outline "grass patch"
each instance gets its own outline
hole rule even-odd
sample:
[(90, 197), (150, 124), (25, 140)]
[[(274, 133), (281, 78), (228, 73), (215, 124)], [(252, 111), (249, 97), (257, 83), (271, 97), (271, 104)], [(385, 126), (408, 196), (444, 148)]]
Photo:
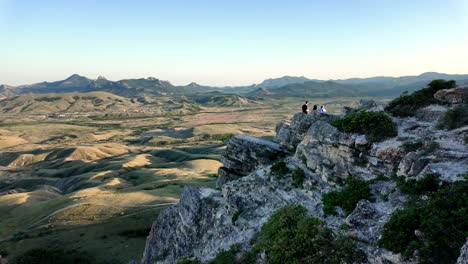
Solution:
[(147, 237), (150, 232), (151, 228), (141, 228), (139, 229), (130, 229), (119, 232), (118, 235), (130, 238), (136, 238)]
[(87, 254), (85, 252), (73, 251), (58, 250), (37, 248), (28, 251), (12, 260), (11, 264), (32, 264), (30, 263), (39, 264), (63, 263), (78, 264), (92, 264), (97, 262)]
[(414, 195), (419, 195), (424, 194), (430, 192), (435, 192), (441, 188), (441, 183), (438, 178), (438, 174), (431, 173), (425, 175), (423, 179), (418, 180), (414, 179), (407, 179), (403, 176), (398, 177), (396, 183), (397, 185), (403, 193)]
[(373, 142), (378, 142), (383, 140), (389, 138), (397, 136), (397, 128), (395, 124), (390, 117), (386, 113), (382, 112), (370, 112), (363, 110), (362, 110), (349, 114), (341, 118), (335, 119), (332, 123), (337, 129), (343, 132), (364, 134), (368, 136), (369, 140)]
[(335, 206), (341, 207), (347, 214), (351, 213), (354, 209), (359, 200), (364, 199), (369, 199), (371, 196), (371, 191), (368, 182), (353, 177), (349, 177), (351, 178), (346, 179), (345, 186), (341, 191), (335, 191), (327, 193), (323, 197), (323, 202), (324, 206), (323, 210), (326, 215), (337, 213), (335, 211)]
[(396, 211), (385, 225), (379, 244), (384, 247), (397, 253), (401, 253), (406, 257), (412, 257), (416, 251), (421, 263), (455, 263), (468, 234), (468, 223), (467, 219), (468, 205), (468, 197), (466, 191), (468, 188), (468, 181), (457, 181), (431, 194), (428, 201), (421, 201), (405, 209)]
[(463, 126), (468, 125), (468, 104), (463, 104), (447, 111), (439, 122), (437, 126), (440, 129), (447, 129), (449, 130), (458, 128)]
[(297, 188), (302, 188), (304, 180), (305, 180), (305, 174), (303, 169), (299, 168), (298, 168), (294, 170), (293, 175), (293, 186)]
[(281, 177), (288, 173), (289, 173), (290, 170), (289, 169), (284, 161), (279, 161), (271, 166), (271, 173), (276, 176)]
[(448, 81), (439, 79), (440, 80), (434, 80), (429, 83), (427, 87), (409, 94), (406, 92), (401, 95), (397, 98), (389, 102), (389, 103), (385, 108), (385, 110), (395, 116), (406, 117), (410, 116), (414, 116), (417, 110), (421, 108), (437, 102), (438, 101), (432, 97), (438, 91), (444, 89), (448, 89), (456, 87), (456, 82), (452, 80)]

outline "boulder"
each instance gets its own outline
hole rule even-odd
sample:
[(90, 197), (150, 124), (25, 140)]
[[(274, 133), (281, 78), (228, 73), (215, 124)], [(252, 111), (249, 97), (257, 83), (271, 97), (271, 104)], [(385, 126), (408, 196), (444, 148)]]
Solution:
[(427, 122), (434, 122), (439, 120), (445, 113), (448, 110), (447, 107), (439, 105), (431, 105), (424, 107), (416, 111), (416, 116), (419, 120)]
[(401, 161), (398, 167), (397, 175), (399, 176), (412, 177), (417, 176), (426, 166), (429, 162), (429, 159), (420, 157), (416, 152), (410, 152), (405, 155), (405, 156)]
[(228, 143), (225, 151), (221, 159), (223, 166), (218, 171), (218, 175), (217, 186), (220, 187), (226, 182), (237, 179), (250, 173), (258, 166), (262, 166), (270, 164), (287, 153), (283, 149), (279, 144), (266, 140), (244, 135), (236, 135), (230, 139)]
[(355, 234), (355, 238), (360, 241), (368, 243), (376, 243), (382, 231), (384, 225), (388, 220), (390, 218), (378, 210), (372, 203), (367, 200), (362, 200), (358, 202), (358, 203), (352, 213), (346, 218), (346, 222), (351, 229), (350, 231)]
[(297, 146), (303, 139), (306, 133), (313, 124), (318, 121), (325, 121), (330, 122), (338, 117), (336, 116), (325, 113), (314, 112), (310, 114), (305, 114), (301, 112), (294, 115), (290, 123), (284, 122), (280, 123), (277, 127), (277, 134), (275, 140), (277, 142), (286, 148), (290, 150), (295, 150)]
[(446, 103), (455, 104), (459, 104), (467, 101), (468, 95), (468, 87), (458, 87), (456, 88), (439, 90), (434, 94), (434, 98), (442, 102)]

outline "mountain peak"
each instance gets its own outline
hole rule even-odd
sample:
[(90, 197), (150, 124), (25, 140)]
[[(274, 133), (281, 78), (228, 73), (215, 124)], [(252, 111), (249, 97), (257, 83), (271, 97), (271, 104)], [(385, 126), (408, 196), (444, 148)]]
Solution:
[(103, 76), (98, 76), (97, 80), (108, 80)]
[(78, 74), (74, 74), (65, 79), (65, 81), (71, 81), (78, 80), (87, 79), (87, 78)]

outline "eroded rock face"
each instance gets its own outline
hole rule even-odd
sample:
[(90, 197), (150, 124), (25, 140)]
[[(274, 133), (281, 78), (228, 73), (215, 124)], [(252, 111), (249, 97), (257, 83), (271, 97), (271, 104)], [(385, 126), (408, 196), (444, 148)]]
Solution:
[(226, 183), (226, 182), (234, 180), (247, 175), (257, 167), (266, 165), (271, 163), (279, 158), (283, 157), (286, 153), (282, 147), (278, 144), (270, 141), (249, 136), (243, 135), (235, 135), (227, 144), (226, 150), (221, 159), (223, 166), (218, 171), (218, 175), (217, 186), (219, 187)]
[(434, 122), (439, 120), (446, 112), (448, 108), (444, 106), (438, 105), (430, 105), (428, 106), (417, 110), (416, 115), (416, 117), (420, 120), (427, 122)]
[(434, 95), (434, 98), (442, 102), (453, 104), (458, 104), (462, 103), (466, 101), (468, 97), (468, 87), (456, 87), (458, 88), (446, 89), (437, 91)]
[(425, 167), (429, 162), (429, 159), (420, 157), (416, 152), (409, 152), (402, 160), (399, 165), (397, 174), (398, 176), (413, 177), (418, 175)]
[[(162, 211), (153, 225), (147, 241), (142, 261), (143, 264), (158, 263), (175, 263), (180, 258), (192, 256), (202, 261), (213, 259), (220, 250), (227, 250), (234, 244), (248, 245), (253, 236), (259, 232), (262, 226), (268, 219), (274, 211), (287, 205), (300, 204), (307, 208), (312, 215), (322, 216), (321, 194), (305, 190), (291, 188), (291, 179), (286, 179), (279, 181), (262, 170), (258, 170), (250, 175), (228, 183), (224, 184), (221, 191), (205, 188), (186, 187), (178, 204)], [(237, 219), (232, 218), (235, 213), (239, 214)]]
[(370, 143), (364, 135), (345, 133), (339, 131), (329, 123), (324, 121), (317, 121), (307, 132), (302, 141), (298, 146), (295, 155), (296, 158), (303, 161), (307, 166), (311, 170), (322, 176), (325, 181), (334, 181), (338, 179), (344, 179), (352, 175), (368, 179), (372, 178), (376, 175), (381, 174), (387, 174), (395, 169), (404, 154), (398, 142), (392, 142), (391, 140), (377, 144)]
[(291, 122), (283, 122), (278, 125), (276, 129), (277, 134), (275, 140), (277, 142), (283, 146), (290, 150), (295, 150), (297, 146), (303, 139), (306, 133), (309, 129), (315, 122), (322, 121), (330, 122), (338, 117), (325, 113), (314, 112), (310, 114), (298, 113), (294, 115)]

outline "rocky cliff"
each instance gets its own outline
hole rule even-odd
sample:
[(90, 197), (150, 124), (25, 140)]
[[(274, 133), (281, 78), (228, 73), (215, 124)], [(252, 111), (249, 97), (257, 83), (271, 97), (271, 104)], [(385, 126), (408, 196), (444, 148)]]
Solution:
[[(142, 263), (174, 263), (183, 258), (191, 258), (206, 262), (214, 258), (220, 251), (227, 250), (234, 245), (239, 245), (244, 252), (251, 247), (250, 242), (260, 231), (263, 225), (275, 211), (287, 205), (303, 205), (309, 214), (325, 221), (328, 227), (353, 239), (365, 254), (367, 263), (394, 263), (417, 262), (417, 258), (409, 260), (378, 245), (385, 224), (396, 210), (405, 206), (409, 196), (401, 192), (394, 180), (378, 180), (384, 175), (397, 175), (409, 179), (419, 179), (428, 173), (438, 174), (441, 181), (452, 182), (463, 178), (462, 174), (468, 172), (468, 149), (466, 144), (468, 125), (448, 131), (436, 128), (441, 114), (434, 114), (430, 107), (414, 117), (406, 118), (392, 118), (398, 127), (398, 136), (376, 143), (370, 141), (366, 135), (341, 132), (330, 123), (338, 117), (330, 114), (318, 113), (307, 115), (300, 113), (294, 115), (291, 121), (284, 121), (277, 125), (275, 143), (239, 134), (230, 140), (222, 160), (224, 165), (219, 170), (218, 189), (186, 187), (178, 204), (163, 211), (154, 223), (148, 237)], [(360, 200), (350, 214), (338, 208), (336, 215), (325, 215), (323, 197), (328, 192), (342, 189), (342, 182), (351, 176), (369, 182), (371, 198)], [(284, 161), (290, 172), (299, 168), (304, 172), (305, 180), (298, 186), (294, 184), (294, 173), (285, 173), (282, 177), (275, 177), (271, 165), (278, 160)], [(361, 106), (371, 111), (380, 111), (382, 107), (365, 101)], [(446, 91), (441, 97), (458, 103), (453, 91)], [(466, 259), (466, 244), (459, 260)], [(263, 255), (259, 255), (256, 262), (262, 262)], [(341, 229), (343, 225), (347, 226), (346, 230)], [(346, 112), (354, 112), (348, 108)]]

